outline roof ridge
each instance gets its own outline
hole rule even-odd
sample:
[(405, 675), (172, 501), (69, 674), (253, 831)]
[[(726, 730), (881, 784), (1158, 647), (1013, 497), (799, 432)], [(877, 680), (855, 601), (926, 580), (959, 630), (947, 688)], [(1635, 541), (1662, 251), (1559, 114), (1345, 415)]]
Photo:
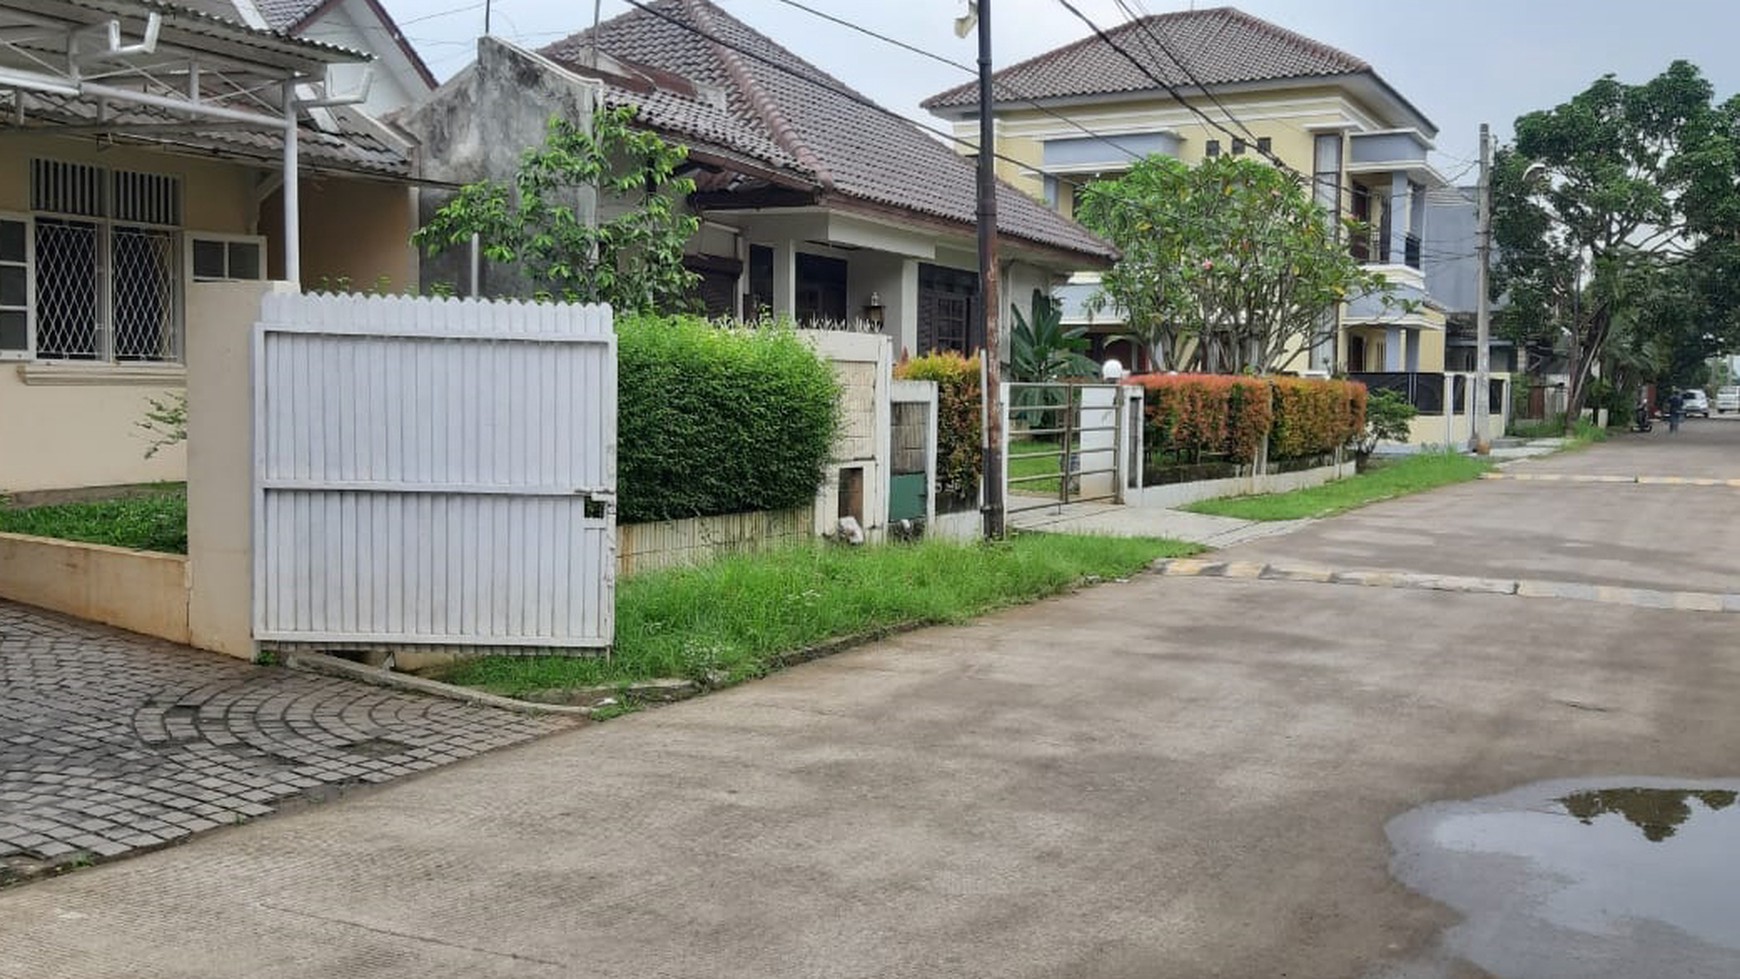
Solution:
[(1236, 19), (1240, 19), (1256, 28), (1280, 35), (1326, 56), (1344, 59), (1356, 66), (1352, 71), (1374, 71), (1373, 66), (1369, 62), (1346, 51), (1279, 24), (1256, 16), (1232, 6), (1225, 6), (1213, 9), (1227, 14)]
[(735, 49), (719, 41), (714, 14), (722, 16), (747, 29), (747, 25), (735, 20), (707, 0), (677, 0), (683, 11), (696, 21), (723, 67), (743, 92), (752, 109), (766, 126), (775, 142), (814, 174), (821, 186), (829, 190), (835, 189), (835, 182), (830, 171), (816, 153), (799, 138), (796, 129), (749, 70)]
[[(1232, 6), (1224, 6), (1153, 14), (1099, 30), (1060, 47), (1050, 49), (996, 71), (993, 76), (993, 98), (1004, 98), (1006, 92), (998, 91), (995, 85), (1007, 75), (1013, 75), (1031, 67), (1059, 60), (1088, 47), (1104, 44), (1101, 34), (1115, 43), (1134, 37), (1143, 42), (1133, 54), (1151, 56), (1162, 53), (1186, 74), (1193, 74), (1201, 51), (1175, 56), (1168, 52), (1155, 52), (1146, 37), (1147, 32), (1182, 22), (1211, 22), (1216, 19), (1235, 21), (1250, 30), (1267, 34), (1276, 40), (1296, 45), (1317, 56), (1348, 63), (1347, 73), (1376, 72), (1370, 64), (1348, 52)], [(932, 95), (920, 102), (921, 107), (931, 109), (976, 104), (976, 83), (968, 82)], [(1175, 86), (1197, 86), (1181, 79)], [(970, 102), (955, 101), (969, 95), (973, 96)], [(1208, 82), (1209, 88), (1218, 83)]]

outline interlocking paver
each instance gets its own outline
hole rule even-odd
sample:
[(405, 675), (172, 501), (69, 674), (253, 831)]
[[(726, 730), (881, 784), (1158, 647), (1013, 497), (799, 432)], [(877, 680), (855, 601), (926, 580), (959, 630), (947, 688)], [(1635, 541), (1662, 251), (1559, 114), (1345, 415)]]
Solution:
[(310, 791), (359, 783), (374, 784), (565, 728), (567, 718), (530, 716), (237, 661), (0, 601), (0, 808), (0, 885), (19, 867), (116, 856), (269, 813)]

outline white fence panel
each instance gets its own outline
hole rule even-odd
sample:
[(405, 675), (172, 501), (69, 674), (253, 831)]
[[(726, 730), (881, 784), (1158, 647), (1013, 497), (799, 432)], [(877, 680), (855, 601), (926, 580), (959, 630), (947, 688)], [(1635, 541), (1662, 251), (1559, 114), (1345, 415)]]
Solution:
[(616, 346), (608, 308), (380, 297), (268, 295), (255, 336), (255, 634), (258, 641), (580, 647), (608, 646), (612, 639), (615, 565)]

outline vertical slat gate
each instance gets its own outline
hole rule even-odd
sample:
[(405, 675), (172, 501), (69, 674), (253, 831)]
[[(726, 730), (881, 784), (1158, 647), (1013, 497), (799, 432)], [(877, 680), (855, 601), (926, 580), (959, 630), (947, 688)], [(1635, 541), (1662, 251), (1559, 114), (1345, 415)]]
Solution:
[(383, 297), (271, 295), (255, 332), (255, 635), (259, 641), (288, 643), (608, 647), (613, 635), (615, 552), (616, 346), (608, 308)]

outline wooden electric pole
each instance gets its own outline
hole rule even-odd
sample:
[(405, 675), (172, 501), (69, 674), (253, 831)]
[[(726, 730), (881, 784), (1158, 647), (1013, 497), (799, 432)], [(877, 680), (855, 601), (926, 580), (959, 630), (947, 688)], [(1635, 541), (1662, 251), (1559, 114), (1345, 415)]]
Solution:
[(991, 0), (977, 0), (979, 92), (978, 200), (977, 221), (981, 336), (984, 344), (986, 414), (983, 481), (983, 526), (986, 539), (1001, 539), (1005, 533), (1005, 486), (1003, 476), (1003, 426), (1001, 390), (997, 244), (997, 219), (991, 17)]

